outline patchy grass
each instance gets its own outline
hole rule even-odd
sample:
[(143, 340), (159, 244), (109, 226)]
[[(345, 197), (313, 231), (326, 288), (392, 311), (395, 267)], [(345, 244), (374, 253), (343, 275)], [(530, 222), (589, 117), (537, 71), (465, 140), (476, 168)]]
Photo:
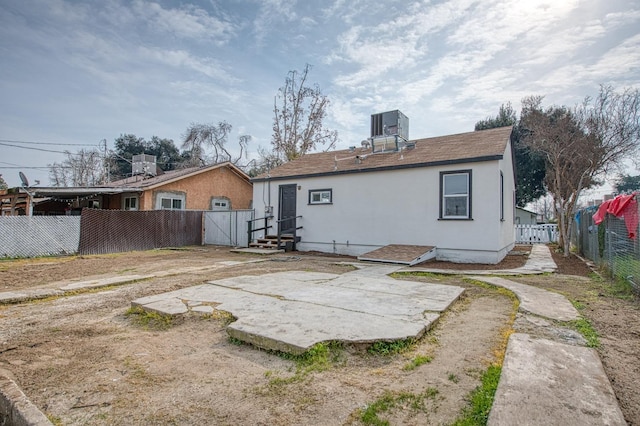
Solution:
[(570, 298), (570, 301), (574, 307), (575, 308), (580, 311), (585, 309), (586, 307), (586, 306), (583, 302), (576, 300), (571, 300)]
[(409, 339), (390, 341), (378, 341), (372, 344), (367, 350), (368, 353), (372, 355), (383, 356), (389, 356), (398, 354), (403, 353), (414, 348), (416, 343), (415, 339), (409, 338)]
[(233, 345), (237, 346), (241, 346), (246, 344), (246, 342), (231, 336), (229, 336), (227, 340), (230, 343)]
[(456, 374), (452, 373), (449, 373), (448, 376), (448, 380), (454, 383), (459, 383), (459, 378)]
[[(213, 320), (222, 322), (224, 325), (228, 325), (238, 320), (231, 313), (227, 311), (214, 309), (212, 313), (206, 314), (201, 315), (200, 318), (204, 320)], [(230, 340), (234, 338), (229, 337)]]
[(46, 414), (46, 416), (51, 423), (55, 426), (63, 426), (64, 423), (63, 423), (61, 418), (53, 415), (51, 414)]
[(146, 329), (161, 330), (165, 330), (169, 328), (173, 325), (173, 317), (169, 315), (165, 315), (152, 311), (147, 311), (140, 307), (131, 307), (125, 312), (125, 316), (129, 318), (133, 324), (140, 326)]
[(404, 365), (403, 370), (406, 371), (411, 371), (420, 366), (424, 364), (426, 364), (432, 361), (434, 357), (427, 355), (419, 355), (415, 357), (410, 361), (410, 362)]
[[(282, 358), (295, 362), (296, 366), (294, 375), (286, 378), (275, 376), (274, 372), (268, 370), (265, 374), (265, 377), (269, 378), (268, 387), (271, 389), (278, 389), (285, 385), (302, 382), (310, 373), (326, 371), (342, 361), (343, 357), (343, 346), (341, 342), (335, 342), (331, 341), (318, 343), (302, 354), (298, 355), (275, 351), (267, 351), (277, 355)], [(244, 344), (240, 340), (240, 344)], [(233, 340), (238, 341), (238, 339)]]
[(592, 325), (588, 319), (584, 318), (579, 319), (567, 322), (566, 324), (580, 333), (585, 339), (588, 347), (595, 348), (600, 347), (599, 335)]
[(456, 274), (444, 274), (422, 271), (407, 271), (405, 272), (395, 272), (389, 275), (390, 277), (395, 278), (403, 278), (409, 276), (421, 277), (426, 278), (437, 280), (444, 278), (448, 278), (453, 277), (458, 275)]
[(607, 288), (607, 293), (611, 296), (625, 300), (632, 300), (636, 295), (635, 291), (633, 286), (628, 280), (621, 277), (615, 277)]
[(380, 418), (379, 415), (390, 411), (396, 408), (409, 409), (417, 412), (426, 410), (425, 402), (428, 398), (434, 400), (438, 394), (438, 390), (434, 388), (427, 388), (423, 393), (415, 394), (406, 392), (396, 393), (387, 391), (378, 399), (374, 402), (367, 405), (364, 409), (360, 411), (360, 419), (364, 424), (369, 425), (382, 426), (389, 425), (389, 421)]
[(481, 385), (472, 391), (469, 397), (470, 404), (463, 410), (461, 414), (451, 426), (482, 426), (487, 424), (488, 418), (494, 399), (501, 373), (501, 366), (497, 365), (491, 365), (483, 374), (481, 380)]

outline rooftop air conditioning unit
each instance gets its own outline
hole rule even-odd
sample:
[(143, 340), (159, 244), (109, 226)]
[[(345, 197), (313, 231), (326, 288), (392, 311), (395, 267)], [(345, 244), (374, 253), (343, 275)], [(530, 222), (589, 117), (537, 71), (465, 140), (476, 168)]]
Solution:
[(385, 112), (371, 115), (371, 137), (373, 148), (373, 152), (398, 151), (408, 141), (409, 133), (409, 121), (408, 117), (398, 110)]
[(374, 114), (371, 115), (371, 138), (393, 136), (397, 135), (406, 140), (408, 140), (409, 134), (409, 121), (408, 117), (398, 110), (397, 110)]
[(132, 175), (155, 176), (156, 174), (156, 157), (151, 155), (144, 154), (132, 155)]

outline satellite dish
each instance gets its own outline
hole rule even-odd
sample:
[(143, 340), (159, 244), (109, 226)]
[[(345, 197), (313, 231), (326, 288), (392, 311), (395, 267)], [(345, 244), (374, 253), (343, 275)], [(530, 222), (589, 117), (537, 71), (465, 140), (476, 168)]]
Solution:
[(29, 187), (29, 182), (26, 176), (23, 172), (20, 171), (19, 174), (20, 180), (21, 178), (22, 186), (25, 187)]

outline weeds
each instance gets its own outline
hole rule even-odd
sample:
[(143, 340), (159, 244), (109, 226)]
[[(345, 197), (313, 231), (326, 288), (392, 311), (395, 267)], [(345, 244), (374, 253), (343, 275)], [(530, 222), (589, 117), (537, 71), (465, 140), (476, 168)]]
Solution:
[(481, 380), (481, 384), (469, 395), (470, 405), (463, 410), (460, 416), (451, 426), (476, 426), (486, 425), (488, 418), (494, 399), (501, 373), (501, 366), (497, 365), (491, 365), (483, 374)]
[(452, 373), (449, 373), (448, 378), (448, 380), (456, 384), (459, 383), (459, 378), (456, 374)]
[(570, 321), (567, 324), (572, 328), (579, 332), (585, 339), (588, 347), (594, 348), (598, 348), (600, 345), (599, 336), (597, 332), (593, 327), (589, 320), (585, 318), (581, 318), (576, 320)]
[(46, 416), (53, 426), (62, 426), (63, 424), (63, 423), (60, 417), (52, 415), (53, 414), (46, 414)]
[(360, 420), (365, 424), (379, 426), (390, 425), (387, 420), (380, 419), (379, 414), (387, 412), (397, 407), (401, 406), (404, 408), (408, 408), (414, 411), (426, 411), (425, 401), (428, 399), (434, 400), (438, 394), (438, 390), (434, 388), (427, 388), (423, 393), (415, 394), (406, 392), (394, 393), (386, 390), (382, 397), (367, 406), (360, 414)]
[(368, 353), (372, 355), (387, 356), (398, 354), (405, 352), (415, 347), (416, 341), (411, 338), (407, 338), (409, 339), (397, 340), (389, 342), (385, 341), (378, 341), (372, 344), (367, 350)]
[(404, 372), (405, 371), (411, 371), (420, 366), (427, 363), (431, 362), (433, 359), (433, 357), (428, 355), (418, 355), (403, 367)]
[(343, 346), (341, 342), (322, 342), (315, 345), (305, 352), (299, 355), (294, 355), (282, 352), (274, 352), (279, 356), (284, 359), (290, 360), (296, 362), (296, 370), (294, 375), (288, 378), (274, 377), (274, 373), (270, 371), (265, 373), (265, 377), (270, 378), (268, 385), (271, 388), (286, 385), (303, 381), (310, 373), (326, 371), (339, 362), (342, 358), (342, 352)]
[(404, 278), (409, 276), (416, 277), (421, 277), (430, 279), (439, 280), (445, 277), (451, 277), (457, 274), (444, 274), (431, 272), (421, 271), (409, 271), (407, 272), (395, 272), (389, 275), (392, 278)]
[(131, 307), (124, 313), (133, 323), (146, 329), (161, 330), (165, 330), (171, 327), (173, 323), (173, 317), (169, 315), (165, 315), (152, 311), (148, 311), (140, 307)]

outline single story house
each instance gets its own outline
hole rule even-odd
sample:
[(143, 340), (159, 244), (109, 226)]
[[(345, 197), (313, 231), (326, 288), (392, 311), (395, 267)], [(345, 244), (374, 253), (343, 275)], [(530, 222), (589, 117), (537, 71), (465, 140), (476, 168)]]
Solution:
[(515, 211), (515, 225), (535, 225), (538, 223), (537, 219), (538, 215), (534, 212), (532, 212), (523, 208), (516, 206)]
[(209, 166), (188, 168), (165, 172), (154, 176), (138, 175), (99, 186), (85, 187), (42, 187), (12, 188), (0, 197), (6, 214), (28, 214), (32, 208), (33, 214), (48, 215), (79, 214), (82, 208), (134, 210), (158, 210), (162, 209), (183, 210), (223, 210), (252, 208), (252, 184), (248, 175), (230, 162), (226, 162)]
[(266, 217), (270, 230), (255, 232), (254, 238), (298, 228), (296, 249), (303, 251), (316, 251), (359, 256), (387, 245), (417, 245), (434, 248), (435, 258), (446, 261), (496, 264), (515, 246), (514, 216), (515, 198), (515, 176), (511, 137), (512, 127), (506, 127), (409, 141), (396, 135), (375, 135), (372, 115), (372, 138), (362, 141), (361, 146), (337, 151), (308, 154), (273, 169), (253, 179), (253, 196), (256, 218)]

